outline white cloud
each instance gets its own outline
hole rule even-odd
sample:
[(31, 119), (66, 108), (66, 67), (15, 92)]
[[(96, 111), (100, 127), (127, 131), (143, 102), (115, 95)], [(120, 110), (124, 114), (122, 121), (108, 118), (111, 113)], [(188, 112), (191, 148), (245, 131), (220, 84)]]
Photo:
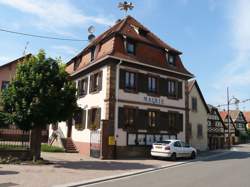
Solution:
[(250, 18), (250, 1), (246, 0), (241, 0), (235, 1), (231, 0), (227, 7), (227, 13), (228, 23), (229, 27), (227, 31), (229, 35), (229, 42), (231, 46), (231, 50), (233, 51), (232, 60), (227, 63), (222, 69), (218, 76), (215, 85), (214, 83), (215, 93), (214, 97), (219, 96), (225, 95), (225, 88), (229, 85), (231, 92), (232, 90), (231, 94), (234, 95), (240, 99), (249, 98), (250, 86), (250, 26), (249, 22)]
[(114, 21), (106, 16), (101, 15), (99, 16), (91, 16), (85, 15), (85, 13), (67, 0), (23, 0), (0, 0), (0, 4), (6, 5), (16, 9), (24, 13), (33, 15), (35, 19), (31, 22), (40, 28), (49, 30), (55, 32), (61, 32), (63, 33), (62, 29), (73, 27), (80, 27), (85, 24), (92, 22), (103, 25), (113, 25)]

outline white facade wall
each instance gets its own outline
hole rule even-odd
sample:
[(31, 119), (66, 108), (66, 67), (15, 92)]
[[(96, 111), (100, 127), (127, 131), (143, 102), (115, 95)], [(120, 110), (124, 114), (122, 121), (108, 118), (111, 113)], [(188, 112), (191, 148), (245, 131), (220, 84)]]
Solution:
[[(207, 150), (208, 148), (208, 139), (207, 135), (208, 129), (207, 124), (208, 114), (201, 97), (198, 91), (196, 86), (194, 85), (192, 89), (189, 94), (189, 106), (190, 110), (189, 115), (189, 122), (191, 126), (192, 131), (191, 132), (190, 145), (201, 151)], [(197, 99), (197, 112), (193, 111), (192, 110), (192, 99), (193, 97)], [(202, 135), (204, 136), (200, 137), (197, 137), (197, 129), (199, 124), (202, 125), (202, 131), (203, 129)]]
[[(89, 93), (90, 83), (90, 75), (94, 73), (91, 73), (77, 79), (76, 78), (76, 82), (81, 79), (88, 77), (88, 90), (87, 94), (83, 97), (79, 98), (77, 101), (78, 106), (85, 110), (87, 110), (93, 108), (100, 107), (101, 109), (101, 119), (102, 121), (105, 117), (105, 103), (104, 101), (106, 97), (107, 85), (107, 66), (104, 66), (104, 67), (98, 70), (99, 71), (97, 72), (102, 71), (102, 89), (100, 92), (94, 93)], [(73, 141), (79, 142), (83, 142), (87, 143), (90, 142), (90, 131), (87, 127), (88, 112), (86, 112), (86, 125), (84, 130), (77, 130), (73, 124), (72, 129), (72, 133), (71, 137)], [(58, 124), (58, 126), (63, 133), (66, 138), (67, 136), (67, 127), (66, 122), (62, 122)]]

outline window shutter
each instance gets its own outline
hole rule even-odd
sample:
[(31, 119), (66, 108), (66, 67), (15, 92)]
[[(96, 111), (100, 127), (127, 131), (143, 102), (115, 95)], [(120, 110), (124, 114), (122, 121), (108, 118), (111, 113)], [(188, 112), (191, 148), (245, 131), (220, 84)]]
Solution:
[(90, 78), (90, 92), (93, 92), (93, 89), (94, 85), (93, 87), (94, 81), (94, 75), (91, 75)]
[(182, 91), (182, 82), (178, 82), (178, 98), (181, 99), (182, 99), (183, 96)]
[(80, 92), (81, 91), (80, 86), (80, 81), (81, 83), (80, 79), (78, 82), (77, 80), (77, 97), (79, 97), (81, 95)]
[(96, 118), (95, 121), (97, 125), (97, 129), (101, 128), (100, 127), (101, 115), (101, 108), (97, 108), (95, 118)]
[(158, 130), (161, 130), (161, 115), (160, 111), (156, 111), (156, 115), (155, 118), (156, 116), (155, 122), (156, 120), (156, 127), (154, 127)]
[(148, 91), (148, 78), (146, 74), (139, 73), (137, 74), (138, 80), (137, 79), (138, 87), (138, 92), (147, 93)]
[(148, 123), (147, 119), (146, 121), (147, 117), (148, 114), (146, 110), (137, 109), (138, 116), (136, 118), (136, 128), (142, 130), (146, 130), (147, 128), (147, 121)]
[(102, 89), (102, 75), (103, 75), (102, 71), (98, 73), (98, 90), (101, 91)]
[(120, 69), (120, 73), (119, 82), (119, 87), (120, 89), (124, 89), (125, 87), (125, 70), (124, 69)]
[(92, 109), (89, 109), (88, 112), (88, 123), (87, 126), (89, 130), (90, 128), (92, 124), (91, 125), (92, 121)]
[(120, 107), (119, 106), (118, 117), (118, 128), (124, 128), (124, 108)]
[(168, 79), (166, 79), (166, 95), (168, 98), (170, 94), (169, 93), (170, 89), (169, 91), (169, 84), (170, 80)]
[(166, 112), (160, 112), (160, 129), (163, 130), (168, 130), (168, 127), (167, 114)]
[(83, 115), (82, 119), (83, 117), (82, 122), (82, 129), (85, 129), (86, 125), (86, 110), (83, 110)]
[(167, 80), (163, 78), (159, 78), (159, 89), (160, 95), (165, 96), (167, 96)]
[(84, 90), (85, 94), (88, 94), (88, 78), (89, 77), (85, 78), (85, 85)]
[(182, 132), (183, 130), (183, 114), (177, 114), (177, 132)]

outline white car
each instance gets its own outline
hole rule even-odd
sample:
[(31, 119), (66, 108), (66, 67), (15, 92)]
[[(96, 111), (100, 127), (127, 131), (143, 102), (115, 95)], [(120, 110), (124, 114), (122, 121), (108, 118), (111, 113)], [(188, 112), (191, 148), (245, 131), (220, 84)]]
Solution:
[(176, 160), (176, 158), (184, 157), (188, 157), (193, 159), (196, 157), (197, 153), (196, 149), (179, 140), (163, 140), (165, 141), (160, 141), (152, 144), (151, 155), (153, 157), (158, 157), (171, 158), (172, 160)]

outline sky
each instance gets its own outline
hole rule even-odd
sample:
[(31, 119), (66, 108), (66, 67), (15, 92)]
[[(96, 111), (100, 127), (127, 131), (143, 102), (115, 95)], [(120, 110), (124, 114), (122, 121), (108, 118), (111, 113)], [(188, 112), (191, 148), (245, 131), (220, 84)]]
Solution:
[[(235, 97), (242, 101), (250, 98), (250, 65), (250, 0), (149, 0), (130, 0), (135, 6), (133, 10), (128, 13), (173, 47), (183, 52), (181, 56), (183, 63), (188, 70), (194, 74), (206, 101), (210, 104), (217, 105), (226, 103), (226, 89), (229, 87), (230, 98)], [(0, 0), (0, 29), (6, 29), (21, 32), (55, 37), (87, 40), (88, 35), (87, 28), (92, 25), (95, 27), (95, 36), (100, 34), (114, 24), (116, 20), (124, 18), (125, 14), (116, 7), (121, 0), (47, 0)], [(69, 41), (59, 41), (34, 38), (6, 33), (0, 31), (0, 65), (23, 55), (25, 47), (28, 42), (26, 53), (36, 54), (40, 48), (45, 50), (48, 56), (55, 58), (60, 56), (65, 63), (72, 58), (84, 48), (89, 43), (86, 41), (77, 42)], [(250, 110), (250, 102), (240, 104), (240, 110)], [(234, 104), (230, 107), (235, 108)]]

